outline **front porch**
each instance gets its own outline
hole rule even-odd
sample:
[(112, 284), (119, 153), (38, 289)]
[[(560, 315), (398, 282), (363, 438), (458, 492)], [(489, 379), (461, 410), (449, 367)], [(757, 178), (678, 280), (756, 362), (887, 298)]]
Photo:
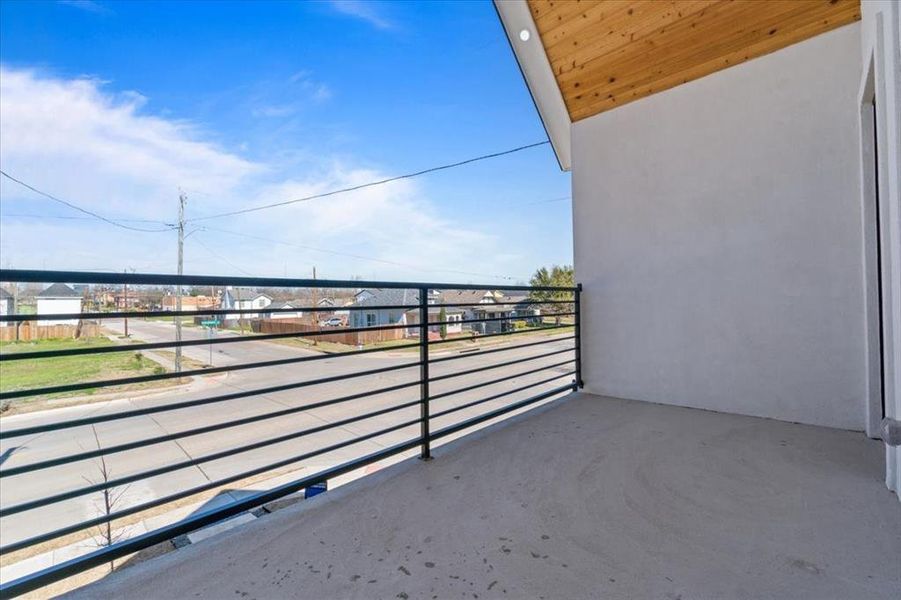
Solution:
[(895, 496), (884, 487), (884, 446), (856, 432), (577, 393), (435, 449), (435, 461), (413, 459), (202, 542), (121, 571), (70, 595), (74, 598), (123, 597), (198, 598), (668, 598), (897, 598), (901, 590), (901, 521)]

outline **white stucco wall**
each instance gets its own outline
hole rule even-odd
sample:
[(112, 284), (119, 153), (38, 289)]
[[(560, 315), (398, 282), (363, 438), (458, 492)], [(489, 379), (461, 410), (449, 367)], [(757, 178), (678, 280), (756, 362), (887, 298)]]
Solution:
[(866, 370), (857, 98), (861, 73), (860, 24), (852, 24), (780, 51), (573, 124), (574, 257), (577, 280), (584, 284), (583, 370), (587, 391), (600, 394), (852, 429), (865, 428)]
[[(871, 74), (866, 71), (862, 76), (860, 102), (868, 102), (875, 96), (878, 115), (879, 181), (874, 183), (871, 171), (863, 170), (863, 181), (872, 185), (876, 183), (879, 187), (883, 232), (883, 329), (885, 352), (885, 413), (890, 418), (901, 420), (901, 202), (901, 6), (893, 0), (870, 0), (862, 3), (861, 44), (864, 67), (873, 66), (874, 85), (868, 90), (867, 79)], [(886, 447), (886, 484), (891, 489), (901, 492), (901, 447)], [(879, 358), (872, 343), (869, 355), (871, 379), (871, 393), (878, 392), (878, 382), (873, 374), (878, 372)], [(871, 311), (874, 306), (872, 300), (876, 295), (870, 284), (869, 290)], [(867, 189), (864, 185), (863, 201), (868, 202)], [(875, 335), (871, 328), (871, 340)]]

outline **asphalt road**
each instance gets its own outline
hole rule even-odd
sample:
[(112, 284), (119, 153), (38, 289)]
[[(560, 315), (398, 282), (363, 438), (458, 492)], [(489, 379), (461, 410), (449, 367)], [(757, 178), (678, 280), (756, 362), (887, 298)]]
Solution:
[[(384, 373), (131, 418), (2, 441), (0, 448), (4, 469), (79, 452), (295, 407), (418, 379), (418, 365)], [(126, 393), (110, 401), (3, 418), (0, 427), (5, 429), (184, 401), (233, 392), (417, 362), (419, 355), (413, 352), (389, 351), (364, 355), (330, 358), (304, 363), (197, 377), (191, 384), (154, 392)], [(419, 387), (415, 385), (403, 389), (199, 435), (190, 436), (106, 456), (107, 469), (113, 478), (120, 477), (334, 422), (418, 399)], [(421, 408), (413, 406), (361, 421), (135, 482), (114, 492), (123, 494), (116, 506), (117, 510), (157, 498), (417, 418)], [(430, 407), (433, 413), (573, 370), (572, 363), (536, 373), (529, 371), (573, 358), (570, 352), (432, 383), (432, 395), (516, 373), (525, 374), (505, 382), (435, 400)], [(4, 507), (103, 481), (98, 458), (0, 479), (0, 501)], [(103, 514), (101, 493), (97, 492), (0, 519), (0, 539), (6, 544)], [(306, 349), (250, 339), (239, 343), (213, 346), (214, 366), (319, 354)], [(489, 354), (470, 353), (459, 359), (431, 365), (432, 378), (572, 347), (572, 340), (559, 340), (543, 345)], [(419, 436), (418, 424), (296, 464), (301, 476)], [(434, 430), (571, 381), (567, 376), (552, 382), (432, 420)], [(131, 337), (149, 342), (174, 339), (174, 326), (169, 323), (130, 320)], [(207, 363), (209, 356), (208, 346), (185, 348), (185, 355)], [(200, 328), (184, 327), (183, 339), (203, 339), (206, 333)], [(506, 344), (519, 345), (546, 338), (515, 336)], [(112, 329), (121, 329), (122, 323), (110, 323)], [(449, 356), (457, 353), (436, 353), (432, 356)], [(235, 335), (222, 331), (219, 336)]]

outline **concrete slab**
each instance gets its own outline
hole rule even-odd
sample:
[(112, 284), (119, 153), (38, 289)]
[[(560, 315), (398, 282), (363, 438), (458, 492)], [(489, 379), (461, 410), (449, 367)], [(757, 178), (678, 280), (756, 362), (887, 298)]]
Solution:
[(578, 394), (436, 449), (433, 461), (410, 460), (236, 528), (211, 540), (123, 570), (68, 596), (74, 598), (220, 598), (246, 596), (258, 598), (727, 598), (896, 599), (901, 593), (901, 507), (882, 482), (883, 447), (858, 433), (706, 411)]

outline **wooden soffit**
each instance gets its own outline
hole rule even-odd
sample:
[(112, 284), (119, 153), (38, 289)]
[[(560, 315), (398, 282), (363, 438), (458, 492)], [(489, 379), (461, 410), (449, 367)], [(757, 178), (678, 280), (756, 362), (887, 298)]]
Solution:
[(571, 120), (576, 121), (772, 52), (860, 19), (860, 0), (528, 0), (528, 6)]

